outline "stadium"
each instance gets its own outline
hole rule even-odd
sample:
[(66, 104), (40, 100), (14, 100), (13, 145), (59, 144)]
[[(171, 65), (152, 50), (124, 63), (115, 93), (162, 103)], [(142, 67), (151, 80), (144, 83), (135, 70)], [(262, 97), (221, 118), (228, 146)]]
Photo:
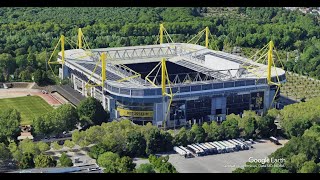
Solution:
[[(77, 49), (64, 50), (64, 36), (60, 38), (61, 50), (58, 54), (57, 63), (63, 65), (59, 69), (59, 77), (63, 79), (69, 79), (73, 88), (84, 96), (91, 96), (101, 101), (104, 108), (110, 112), (110, 119), (117, 119), (126, 118), (137, 124), (144, 125), (149, 122), (158, 127), (171, 128), (209, 121), (220, 121), (225, 120), (227, 114), (242, 114), (244, 110), (251, 110), (261, 113), (266, 112), (270, 107), (274, 107), (279, 96), (280, 87), (286, 80), (284, 70), (274, 66), (274, 47), (272, 41), (265, 47), (264, 57), (257, 57), (253, 60), (221, 51), (212, 50), (208, 46), (209, 31), (207, 27), (202, 32), (206, 34), (204, 47), (190, 42), (186, 43), (162, 42), (166, 32), (162, 24), (160, 26), (159, 39), (160, 43), (153, 45), (93, 49), (88, 50), (82, 47), (83, 34), (79, 28)], [(260, 62), (265, 58), (265, 63)]]

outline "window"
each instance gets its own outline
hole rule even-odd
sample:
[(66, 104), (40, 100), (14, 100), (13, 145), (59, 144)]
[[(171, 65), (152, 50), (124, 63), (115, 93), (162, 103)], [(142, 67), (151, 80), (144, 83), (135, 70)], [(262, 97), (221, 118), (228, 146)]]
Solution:
[(222, 109), (216, 109), (216, 113), (217, 115), (222, 114)]

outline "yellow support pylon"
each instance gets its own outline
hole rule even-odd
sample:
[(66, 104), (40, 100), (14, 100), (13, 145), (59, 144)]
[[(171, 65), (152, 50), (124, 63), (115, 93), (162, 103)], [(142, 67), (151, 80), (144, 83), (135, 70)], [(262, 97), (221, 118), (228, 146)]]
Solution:
[(104, 84), (104, 82), (106, 79), (106, 55), (107, 54), (103, 53), (101, 55), (101, 59), (102, 63), (101, 61), (102, 65), (101, 63), (102, 69), (102, 74), (101, 72), (102, 80), (102, 84)]
[(206, 30), (206, 34), (205, 45), (207, 49), (209, 45), (209, 29), (207, 26), (205, 30)]
[(160, 24), (160, 38), (159, 36), (160, 40), (160, 44), (163, 44), (163, 36), (164, 28), (163, 24)]
[(82, 38), (83, 34), (81, 28), (79, 28), (78, 31), (78, 48), (81, 49), (82, 47)]
[[(87, 82), (85, 86), (87, 89), (91, 87), (101, 86), (103, 90), (104, 86), (104, 82), (106, 81), (106, 54), (104, 53), (102, 53), (99, 60), (96, 64), (95, 67), (91, 73), (90, 77), (89, 77)], [(101, 60), (101, 84), (95, 84), (97, 85), (90, 84), (90, 82), (100, 62)]]
[(65, 56), (65, 52), (63, 51), (65, 51), (64, 47), (65, 41), (65, 36), (63, 35), (61, 35), (61, 40), (60, 38), (61, 42), (61, 51), (62, 55), (61, 53), (62, 60), (62, 64), (64, 64)]
[(166, 94), (166, 73), (165, 75), (166, 71), (166, 65), (165, 58), (162, 58), (161, 63), (161, 69), (162, 67), (161, 71), (162, 69), (161, 74), (161, 78), (162, 80), (161, 79), (162, 94), (164, 97)]
[(271, 83), (271, 72), (273, 53), (272, 55), (273, 51), (273, 46), (274, 46), (272, 41), (270, 41), (269, 44), (268, 59), (268, 66), (267, 79), (269, 86)]

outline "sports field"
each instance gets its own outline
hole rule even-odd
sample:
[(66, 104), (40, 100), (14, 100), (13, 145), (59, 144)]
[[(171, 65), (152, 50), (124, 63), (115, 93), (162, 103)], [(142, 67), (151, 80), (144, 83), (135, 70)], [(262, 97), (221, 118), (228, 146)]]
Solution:
[(21, 114), (21, 125), (28, 125), (32, 124), (32, 120), (36, 117), (40, 115), (42, 115), (49, 111), (53, 109), (49, 104), (40, 97), (38, 96), (24, 96), (26, 97), (8, 98), (4, 99), (0, 99), (0, 110), (4, 108), (14, 108), (18, 110)]

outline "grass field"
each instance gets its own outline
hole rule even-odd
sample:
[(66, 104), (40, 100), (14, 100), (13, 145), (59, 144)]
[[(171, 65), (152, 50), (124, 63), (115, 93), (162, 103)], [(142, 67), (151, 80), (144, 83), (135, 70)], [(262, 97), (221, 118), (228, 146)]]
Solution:
[(40, 115), (42, 115), (49, 111), (53, 109), (47, 102), (40, 97), (38, 96), (24, 96), (26, 97), (8, 98), (4, 99), (0, 99), (0, 110), (4, 108), (14, 108), (18, 110), (21, 114), (21, 125), (28, 125), (32, 124), (32, 120), (36, 117)]

